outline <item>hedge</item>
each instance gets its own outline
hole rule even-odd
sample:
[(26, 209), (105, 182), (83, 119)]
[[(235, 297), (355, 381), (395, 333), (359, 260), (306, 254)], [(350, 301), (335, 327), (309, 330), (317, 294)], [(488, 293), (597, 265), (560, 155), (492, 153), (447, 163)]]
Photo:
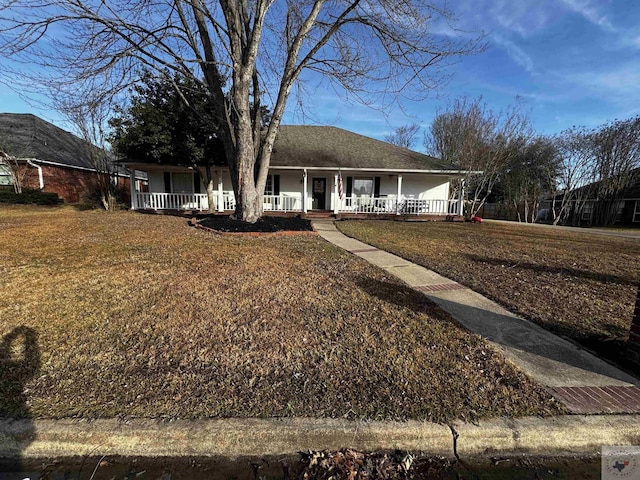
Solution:
[(19, 204), (55, 205), (61, 203), (62, 201), (56, 193), (43, 192), (39, 190), (35, 190), (23, 189), (22, 193), (18, 194), (13, 191), (6, 191), (0, 190), (0, 203)]

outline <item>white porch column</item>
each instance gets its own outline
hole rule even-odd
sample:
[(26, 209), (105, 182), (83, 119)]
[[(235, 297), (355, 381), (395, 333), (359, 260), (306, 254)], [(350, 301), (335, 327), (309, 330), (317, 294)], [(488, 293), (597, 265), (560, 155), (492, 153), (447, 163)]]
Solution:
[(397, 196), (396, 209), (396, 213), (398, 216), (401, 212), (400, 213), (401, 207), (402, 186), (402, 175), (398, 175), (397, 180)]
[(340, 203), (339, 197), (338, 184), (338, 174), (335, 174), (334, 177), (334, 196), (333, 194), (334, 200), (334, 214), (338, 215), (339, 211)]
[(302, 201), (302, 208), (304, 213), (308, 213), (308, 202), (307, 198), (308, 186), (308, 178), (307, 171), (306, 167), (303, 171), (303, 180)]
[(136, 210), (137, 208), (136, 184), (135, 175), (135, 170), (133, 167), (130, 171), (130, 188), (131, 206), (131, 210)]
[(462, 180), (461, 183), (460, 194), (458, 208), (458, 213), (460, 216), (464, 216), (464, 205), (465, 185), (464, 180)]
[(218, 209), (217, 207), (218, 212), (223, 212), (224, 210), (224, 200), (223, 187), (222, 172), (223, 171), (220, 170), (216, 171), (218, 178), (218, 183), (217, 196), (218, 200), (217, 202), (218, 204)]

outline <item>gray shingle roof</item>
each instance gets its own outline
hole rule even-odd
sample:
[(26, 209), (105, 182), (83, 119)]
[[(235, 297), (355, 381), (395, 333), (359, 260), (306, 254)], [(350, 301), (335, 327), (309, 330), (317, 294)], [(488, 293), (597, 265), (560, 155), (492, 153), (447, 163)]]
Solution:
[[(436, 158), (335, 127), (319, 126), (292, 126), (284, 125), (280, 127), (274, 147), (271, 163), (272, 167), (306, 167), (383, 170), (438, 170), (457, 171), (458, 167), (446, 164)], [(32, 114), (22, 114), (2, 113), (0, 117), (0, 148), (5, 145), (9, 153), (18, 157), (29, 158), (78, 167), (93, 168), (90, 158), (88, 144), (78, 137)]]
[(2, 113), (0, 117), (0, 148), (6, 148), (8, 154), (21, 158), (34, 158), (38, 160), (57, 163), (76, 167), (93, 168), (89, 152), (89, 144), (78, 137), (32, 114), (24, 114)]
[(308, 167), (326, 167), (367, 169), (376, 170), (380, 169), (407, 170), (460, 170), (452, 165), (448, 165), (436, 158), (338, 128), (322, 126), (288, 126), (282, 125), (275, 143), (271, 162), (271, 166)]

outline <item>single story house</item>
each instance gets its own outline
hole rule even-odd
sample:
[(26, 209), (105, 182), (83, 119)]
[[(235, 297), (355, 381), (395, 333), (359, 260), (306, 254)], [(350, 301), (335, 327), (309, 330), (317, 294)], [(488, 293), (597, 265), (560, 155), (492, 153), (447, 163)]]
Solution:
[[(450, 179), (463, 177), (464, 172), (452, 165), (447, 165), (436, 158), (338, 128), (321, 126), (281, 126), (274, 146), (264, 197), (264, 211), (289, 212), (322, 212), (338, 214), (342, 213), (455, 215), (462, 213), (462, 202), (449, 196)], [(132, 209), (155, 210), (207, 210), (209, 206), (202, 172), (198, 168), (144, 163), (130, 159), (122, 162), (131, 171), (137, 170), (146, 172), (148, 179), (148, 192), (131, 190)], [(214, 209), (220, 212), (233, 210), (235, 205), (234, 195), (228, 168), (224, 166), (213, 167), (215, 188)]]
[[(640, 167), (628, 173), (630, 180), (627, 187), (614, 197), (607, 194), (606, 186), (601, 181), (588, 184), (574, 190), (563, 220), (563, 224), (570, 225), (591, 226), (612, 225), (640, 227)], [(541, 209), (551, 210), (553, 204), (552, 199), (545, 199), (541, 204)], [(555, 198), (556, 211), (561, 206), (565, 194), (558, 194)]]
[[(0, 149), (15, 159), (10, 161), (5, 156), (0, 156), (0, 187), (11, 188), (13, 184), (10, 169), (18, 168), (23, 188), (37, 189), (47, 192), (56, 193), (64, 202), (75, 203), (80, 202), (84, 194), (89, 194), (96, 189), (99, 172), (91, 158), (89, 144), (80, 138), (32, 114), (0, 113)], [(118, 165), (114, 179), (128, 198), (130, 191), (130, 173)], [(137, 174), (134, 182), (137, 190), (143, 190), (147, 179)]]

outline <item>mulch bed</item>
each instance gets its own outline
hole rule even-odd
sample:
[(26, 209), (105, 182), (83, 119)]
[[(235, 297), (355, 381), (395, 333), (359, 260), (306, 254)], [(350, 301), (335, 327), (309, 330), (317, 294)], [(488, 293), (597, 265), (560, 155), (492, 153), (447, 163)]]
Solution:
[(309, 232), (313, 231), (311, 221), (297, 217), (283, 217), (267, 216), (263, 217), (253, 224), (233, 219), (227, 215), (209, 215), (196, 217), (200, 225), (213, 230), (221, 232), (234, 233), (267, 233), (291, 231), (302, 232)]

